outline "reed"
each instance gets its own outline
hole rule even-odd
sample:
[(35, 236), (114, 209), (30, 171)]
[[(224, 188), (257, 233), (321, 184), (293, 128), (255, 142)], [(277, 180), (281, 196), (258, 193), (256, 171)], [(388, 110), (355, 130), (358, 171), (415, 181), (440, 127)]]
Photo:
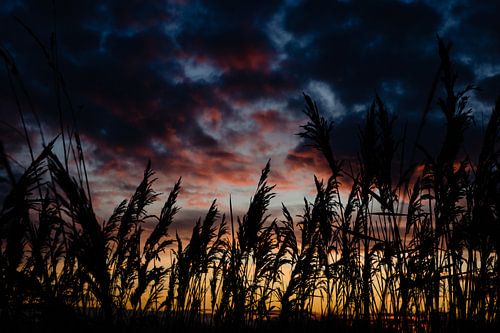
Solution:
[[(108, 220), (99, 222), (94, 211), (84, 156), (76, 122), (67, 125), (63, 120), (74, 116), (67, 89), (57, 66), (55, 48), (47, 49), (30, 30), (45, 55), (56, 79), (54, 90), (61, 115), (61, 133), (37, 154), (31, 142), (21, 107), (19, 111), (31, 162), (19, 177), (13, 172), (8, 155), (0, 145), (0, 162), (11, 183), (0, 212), (0, 315), (3, 322), (14, 325), (24, 321), (52, 326), (57, 324), (60, 312), (81, 325), (130, 326), (144, 324), (152, 316), (156, 325), (176, 331), (187, 329), (243, 329), (282, 328), (320, 323), (350, 330), (400, 330), (409, 332), (498, 328), (500, 309), (500, 223), (500, 151), (498, 147), (500, 128), (500, 98), (496, 103), (487, 126), (477, 162), (461, 153), (466, 131), (473, 124), (472, 112), (468, 105), (468, 95), (474, 86), (456, 89), (457, 76), (450, 55), (451, 47), (438, 38), (438, 48), (441, 64), (422, 118), (421, 132), (431, 103), (442, 87), (437, 104), (444, 117), (444, 142), (435, 156), (417, 143), (412, 151), (421, 151), (423, 158), (417, 161), (405, 159), (406, 136), (396, 137), (394, 129), (398, 124), (379, 96), (375, 97), (359, 130), (359, 152), (356, 161), (347, 162), (336, 158), (333, 148), (334, 124), (323, 117), (311, 97), (304, 93), (306, 122), (298, 135), (311, 147), (321, 153), (331, 170), (328, 179), (314, 178), (316, 194), (312, 201), (305, 199), (302, 215), (293, 217), (283, 203), (281, 216), (271, 216), (268, 209), (275, 195), (274, 185), (269, 184), (270, 160), (263, 169), (245, 215), (234, 217), (230, 201), (229, 225), (214, 199), (204, 218), (195, 221), (188, 244), (168, 233), (174, 227), (181, 187), (181, 178), (174, 184), (158, 216), (148, 212), (150, 205), (161, 197), (154, 189), (155, 175), (149, 161), (134, 194), (115, 208)], [(1, 47), (0, 53), (11, 74), (13, 92), (20, 98), (29, 96), (22, 88), (11, 56)], [(63, 140), (62, 161), (52, 150), (56, 140)], [(145, 223), (152, 225), (152, 231), (145, 235)]]

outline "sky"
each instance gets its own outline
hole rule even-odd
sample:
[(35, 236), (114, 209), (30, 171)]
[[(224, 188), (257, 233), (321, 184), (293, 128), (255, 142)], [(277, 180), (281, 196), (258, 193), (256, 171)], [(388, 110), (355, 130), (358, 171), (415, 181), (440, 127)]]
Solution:
[[(208, 209), (212, 199), (217, 198), (226, 213), (231, 193), (237, 211), (245, 211), (262, 169), (271, 158), (270, 182), (277, 184), (272, 209), (278, 210), (282, 202), (291, 207), (299, 207), (304, 197), (313, 198), (313, 174), (324, 178), (329, 174), (322, 158), (296, 135), (305, 122), (303, 92), (312, 96), (323, 115), (335, 123), (331, 139), (337, 159), (356, 160), (358, 144), (358, 129), (375, 94), (379, 94), (397, 120), (394, 133), (401, 136), (403, 124), (407, 125), (409, 138), (414, 137), (439, 62), (436, 35), (453, 42), (452, 54), (459, 75), (458, 84), (473, 83), (482, 89), (470, 95), (476, 124), (468, 131), (465, 147), (473, 155), (495, 98), (500, 94), (500, 12), (495, 1), (301, 1), (297, 0), (269, 1), (123, 1), (117, 0), (83, 1), (42, 1), (7, 0), (0, 3), (0, 45), (12, 55), (42, 123), (47, 140), (60, 132), (53, 77), (42, 52), (34, 40), (18, 22), (16, 17), (29, 26), (43, 44), (50, 45), (51, 33), (55, 31), (59, 64), (75, 109), (87, 161), (95, 208), (100, 217), (106, 218), (120, 201), (131, 196), (142, 177), (142, 171), (150, 158), (157, 177), (155, 189), (166, 194), (181, 175), (183, 186), (179, 199), (186, 221)], [(25, 166), (29, 157), (25, 142), (20, 134), (21, 124), (6, 69), (3, 65), (0, 71), (0, 137), (10, 157)], [(445, 122), (434, 104), (420, 142), (431, 149), (439, 146)], [(33, 114), (27, 111), (25, 115), (36, 152), (42, 149)], [(63, 121), (67, 127), (72, 120), (66, 115)], [(23, 169), (13, 162), (17, 173)], [(27, 110), (26, 99), (21, 104)]]

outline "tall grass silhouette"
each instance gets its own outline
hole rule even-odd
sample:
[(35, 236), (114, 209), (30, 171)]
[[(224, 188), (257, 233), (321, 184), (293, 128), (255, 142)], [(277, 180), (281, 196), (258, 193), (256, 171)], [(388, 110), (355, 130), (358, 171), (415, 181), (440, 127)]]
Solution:
[[(220, 212), (215, 199), (204, 216), (195, 223), (188, 244), (168, 231), (175, 225), (182, 179), (174, 184), (158, 216), (148, 213), (149, 206), (160, 198), (154, 188), (154, 171), (148, 161), (141, 181), (132, 196), (118, 205), (109, 219), (100, 224), (94, 211), (83, 151), (69, 96), (53, 53), (39, 43), (54, 74), (61, 125), (59, 136), (49, 143), (36, 155), (24, 120), (22, 104), (17, 103), (31, 160), (22, 175), (16, 177), (2, 144), (0, 160), (11, 186), (0, 211), (0, 319), (5, 327), (64, 327), (165, 328), (173, 331), (191, 329), (279, 329), (300, 330), (307, 326), (324, 329), (430, 331), (498, 328), (500, 312), (500, 151), (498, 147), (500, 128), (500, 98), (496, 103), (485, 131), (478, 161), (459, 155), (465, 134), (472, 121), (472, 113), (468, 105), (468, 94), (474, 87), (456, 88), (457, 77), (450, 56), (450, 46), (437, 39), (441, 63), (436, 82), (431, 89), (430, 102), (442, 87), (443, 95), (436, 100), (445, 120), (445, 136), (440, 150), (434, 156), (416, 141), (414, 150), (422, 152), (406, 159), (407, 137), (397, 138), (394, 133), (396, 122), (379, 96), (375, 97), (358, 132), (360, 148), (356, 163), (341, 161), (333, 153), (334, 124), (323, 117), (311, 97), (304, 95), (306, 123), (298, 134), (308, 145), (322, 154), (330, 170), (329, 179), (314, 178), (316, 193), (314, 201), (305, 200), (301, 216), (292, 216), (286, 206), (282, 205), (282, 216), (272, 216), (268, 210), (274, 195), (274, 185), (269, 183), (270, 162), (264, 167), (247, 211), (243, 216), (233, 216), (232, 205), (228, 217)], [(12, 57), (3, 47), (0, 52), (6, 64), (15, 96), (28, 98)], [(52, 151), (56, 139), (63, 143), (62, 158)], [(62, 122), (68, 111), (74, 125), (68, 128)], [(145, 222), (153, 224), (152, 232), (145, 234)], [(420, 161), (412, 161), (418, 155), (424, 156)], [(425, 108), (422, 126), (429, 111)], [(164, 253), (172, 259), (166, 263)]]

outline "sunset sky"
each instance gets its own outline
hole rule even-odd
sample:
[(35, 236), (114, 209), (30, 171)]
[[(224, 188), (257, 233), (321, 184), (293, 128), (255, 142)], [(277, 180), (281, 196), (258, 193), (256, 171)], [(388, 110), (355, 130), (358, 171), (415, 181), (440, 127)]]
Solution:
[[(72, 100), (76, 108), (97, 212), (102, 219), (108, 217), (115, 205), (132, 194), (149, 159), (157, 173), (156, 190), (166, 193), (181, 175), (184, 181), (180, 201), (186, 221), (206, 210), (215, 197), (226, 212), (231, 192), (238, 212), (245, 209), (264, 165), (271, 158), (271, 182), (276, 183), (277, 196), (272, 205), (276, 210), (282, 201), (289, 206), (298, 208), (304, 196), (313, 197), (313, 173), (325, 177), (325, 167), (320, 157), (295, 135), (304, 121), (302, 92), (310, 94), (326, 117), (335, 121), (333, 144), (338, 159), (355, 159), (358, 145), (357, 130), (376, 92), (380, 95), (393, 114), (397, 115), (396, 134), (400, 135), (402, 126), (407, 122), (409, 137), (413, 139), (438, 63), (436, 34), (455, 43), (452, 54), (457, 66), (460, 84), (474, 83), (483, 90), (473, 94), (471, 103), (476, 121), (467, 138), (466, 148), (473, 153), (496, 96), (500, 94), (500, 12), (496, 1), (261, 1), (56, 1), (55, 19), (51, 0), (13, 1), (0, 2), (0, 44), (12, 54), (42, 122), (47, 140), (58, 134), (59, 124), (51, 72), (40, 49), (14, 17), (19, 18), (35, 32), (46, 45), (50, 45), (50, 34), (56, 25), (59, 60)], [(20, 120), (6, 71), (3, 65), (0, 74), (0, 136), (9, 155), (25, 166), (29, 159), (25, 141), (8, 124), (20, 130)], [(444, 122), (434, 102), (422, 140), (424, 146), (439, 147)], [(32, 141), (39, 152), (41, 144), (31, 112), (26, 111)], [(16, 172), (23, 170), (14, 164)]]

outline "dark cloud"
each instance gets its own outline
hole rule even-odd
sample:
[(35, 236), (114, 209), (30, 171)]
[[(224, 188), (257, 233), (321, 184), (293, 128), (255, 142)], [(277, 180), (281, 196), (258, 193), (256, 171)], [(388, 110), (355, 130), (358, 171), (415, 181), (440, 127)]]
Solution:
[(496, 99), (500, 98), (500, 74), (495, 74), (497, 75), (490, 76), (478, 82), (477, 85), (481, 90), (478, 94), (481, 99), (488, 103), (492, 105), (496, 100)]
[[(294, 134), (299, 131), (298, 125), (304, 121), (302, 90), (317, 100), (323, 114), (335, 121), (332, 139), (334, 152), (340, 159), (355, 160), (358, 149), (358, 130), (376, 93), (382, 97), (391, 113), (398, 117), (394, 134), (400, 139), (403, 126), (407, 127), (407, 144), (412, 146), (438, 62), (436, 33), (454, 43), (453, 54), (461, 86), (474, 82), (484, 90), (473, 93), (472, 104), (476, 109), (476, 117), (487, 117), (494, 101), (500, 93), (500, 39), (499, 12), (494, 1), (288, 1), (147, 1), (56, 1), (55, 12), (51, 1), (19, 0), (0, 3), (0, 44), (11, 53), (46, 130), (55, 135), (59, 130), (59, 114), (54, 93), (54, 76), (37, 44), (14, 17), (24, 21), (50, 50), (53, 28), (57, 33), (58, 66), (63, 73), (82, 135), (92, 149), (89, 153), (98, 178), (107, 174), (123, 181), (142, 168), (146, 159), (150, 157), (168, 178), (188, 175), (186, 194), (194, 205), (208, 204), (201, 187), (250, 186), (256, 180), (249, 175), (259, 170), (270, 156), (277, 161), (275, 178), (286, 183), (286, 172), (294, 173), (303, 168), (327, 172), (320, 156), (308, 149)], [(3, 121), (21, 129), (6, 70), (0, 70), (0, 114)], [(437, 151), (442, 139), (444, 120), (434, 102), (419, 142)], [(2, 140), (14, 155), (23, 155), (23, 144), (14, 130), (2, 125)], [(474, 152), (479, 144), (483, 120), (476, 119), (476, 126), (470, 129), (466, 144), (467, 151)], [(24, 97), (22, 103), (34, 141), (39, 141), (33, 116)], [(73, 123), (69, 105), (66, 100), (63, 104), (65, 125)]]
[(248, 70), (233, 71), (223, 76), (219, 84), (221, 91), (235, 99), (250, 101), (265, 98), (277, 98), (275, 99), (287, 98), (291, 91), (297, 94), (296, 88), (299, 82), (296, 82), (285, 73), (276, 71), (267, 72), (263, 72)]
[(455, 21), (445, 35), (456, 41), (461, 46), (460, 53), (471, 57), (471, 66), (478, 65), (485, 62), (492, 62), (497, 63), (500, 52), (500, 44), (496, 41), (500, 40), (500, 22), (498, 19), (499, 11), (497, 1), (488, 0), (484, 1), (476, 2), (469, 1), (459, 2), (454, 6), (449, 18)]
[[(372, 97), (376, 91), (391, 94), (396, 100), (406, 99), (405, 107), (412, 100), (422, 100), (422, 88), (429, 85), (438, 62), (435, 50), (435, 34), (440, 24), (440, 16), (432, 8), (421, 3), (404, 4), (397, 2), (376, 2), (368, 1), (361, 4), (357, 2), (343, 3), (326, 1), (321, 4), (306, 2), (300, 6), (293, 8), (287, 17), (286, 27), (300, 38), (304, 39), (304, 45), (298, 48), (293, 43), (290, 47), (291, 56), (287, 66), (298, 75), (331, 83), (344, 103), (349, 106)], [(303, 13), (311, 13), (315, 20), (308, 20)]]

